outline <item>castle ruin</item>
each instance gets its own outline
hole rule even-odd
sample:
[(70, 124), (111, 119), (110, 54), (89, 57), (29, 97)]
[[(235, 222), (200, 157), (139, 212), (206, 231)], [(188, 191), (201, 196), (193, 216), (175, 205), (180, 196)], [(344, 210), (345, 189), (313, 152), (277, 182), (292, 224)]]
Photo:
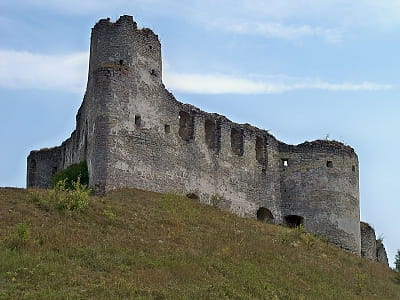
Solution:
[(373, 229), (360, 224), (359, 189), (359, 173), (358, 158), (353, 148), (335, 141), (321, 140), (294, 145), (285, 144), (267, 132), (247, 124), (237, 124), (221, 115), (205, 112), (191, 105), (178, 102), (165, 87), (162, 80), (161, 46), (156, 34), (147, 28), (139, 29), (131, 16), (122, 16), (114, 23), (107, 19), (100, 20), (92, 29), (88, 80), (85, 96), (76, 118), (76, 129), (67, 140), (57, 147), (30, 152), (27, 163), (27, 187), (49, 188), (52, 174), (72, 164), (87, 161), (90, 187), (99, 195), (116, 188), (131, 187), (158, 192), (179, 191), (204, 203), (211, 203), (217, 199), (218, 206), (244, 217), (256, 218), (266, 222), (291, 226), (303, 225), (307, 231), (326, 236), (331, 243), (351, 252), (375, 260), (385, 255), (383, 245), (378, 245)]

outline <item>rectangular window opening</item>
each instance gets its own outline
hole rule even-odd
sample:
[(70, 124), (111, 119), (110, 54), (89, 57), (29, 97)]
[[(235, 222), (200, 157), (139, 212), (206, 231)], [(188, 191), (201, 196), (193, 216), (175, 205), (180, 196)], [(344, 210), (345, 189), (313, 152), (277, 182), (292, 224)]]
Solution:
[(284, 167), (288, 167), (289, 164), (288, 159), (282, 159), (282, 166)]
[(326, 164), (328, 168), (332, 168), (333, 166), (333, 162), (331, 161), (327, 161), (327, 164)]
[(140, 126), (141, 124), (141, 116), (139, 115), (135, 115), (134, 121), (136, 126)]
[(166, 134), (170, 133), (170, 125), (166, 124), (165, 123), (164, 128), (165, 133), (168, 133)]

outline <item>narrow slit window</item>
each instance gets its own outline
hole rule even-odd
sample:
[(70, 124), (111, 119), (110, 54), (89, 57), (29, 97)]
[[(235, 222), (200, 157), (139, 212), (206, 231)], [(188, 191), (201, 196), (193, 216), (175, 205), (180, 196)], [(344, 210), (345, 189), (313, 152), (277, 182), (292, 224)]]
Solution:
[(289, 160), (287, 159), (282, 159), (282, 166), (284, 167), (288, 167), (289, 164)]
[(136, 126), (140, 126), (141, 124), (141, 116), (139, 115), (135, 115), (135, 117), (134, 121)]
[(166, 132), (167, 134), (170, 133), (170, 129), (171, 131), (170, 126), (171, 125), (165, 124), (164, 127), (165, 134)]
[(356, 168), (353, 164), (352, 168), (352, 172), (355, 172), (356, 170)]

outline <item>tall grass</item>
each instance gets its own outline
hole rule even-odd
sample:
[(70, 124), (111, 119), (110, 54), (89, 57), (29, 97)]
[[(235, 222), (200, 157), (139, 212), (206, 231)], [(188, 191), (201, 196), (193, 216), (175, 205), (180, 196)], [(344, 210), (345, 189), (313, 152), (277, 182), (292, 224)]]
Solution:
[[(395, 273), (383, 265), (365, 260), (341, 250), (299, 229), (295, 230), (241, 218), (213, 207), (204, 205), (175, 194), (159, 194), (130, 189), (115, 191), (102, 198), (89, 197), (87, 206), (78, 213), (62, 214), (56, 205), (40, 205), (34, 197), (47, 195), (49, 191), (29, 191), (13, 189), (0, 189), (0, 299), (400, 299), (400, 285), (395, 279)], [(10, 237), (24, 241), (22, 247), (10, 247)]]

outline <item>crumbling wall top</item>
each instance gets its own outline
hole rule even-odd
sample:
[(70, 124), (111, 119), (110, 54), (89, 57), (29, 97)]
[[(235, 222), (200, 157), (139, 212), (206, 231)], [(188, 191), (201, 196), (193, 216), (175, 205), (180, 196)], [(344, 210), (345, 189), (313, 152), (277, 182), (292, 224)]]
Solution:
[(97, 28), (107, 26), (111, 26), (123, 24), (131, 24), (135, 30), (136, 28), (137, 30), (137, 23), (134, 21), (132, 16), (127, 15), (123, 15), (115, 22), (111, 22), (109, 18), (100, 19), (95, 25), (94, 28)]
[(313, 151), (333, 153), (345, 153), (351, 156), (358, 156), (353, 148), (338, 141), (330, 140), (316, 140), (311, 142), (307, 141), (297, 145), (288, 145), (281, 142), (279, 146), (280, 147), (280, 151), (285, 152), (309, 152), (307, 151), (313, 152)]

